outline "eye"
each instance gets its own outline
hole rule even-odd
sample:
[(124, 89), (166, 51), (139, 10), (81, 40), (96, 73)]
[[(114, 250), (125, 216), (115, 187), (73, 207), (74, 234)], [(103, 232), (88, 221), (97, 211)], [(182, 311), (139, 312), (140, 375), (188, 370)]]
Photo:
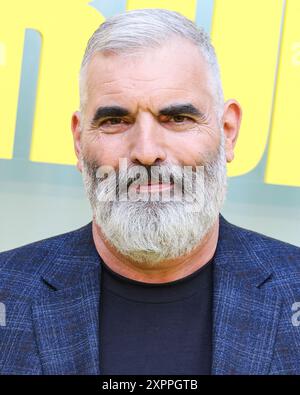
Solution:
[(112, 118), (106, 119), (100, 122), (100, 126), (110, 126), (119, 125), (123, 123), (125, 123), (125, 122), (122, 118), (114, 117), (116, 118)]
[(177, 131), (186, 131), (190, 130), (196, 126), (194, 125), (198, 122), (195, 119), (187, 115), (181, 114), (175, 114), (173, 115), (161, 115), (159, 118), (160, 123), (166, 128), (170, 130)]
[(131, 120), (123, 117), (112, 117), (108, 118), (103, 118), (93, 122), (91, 126), (91, 130), (94, 130), (99, 131), (103, 133), (108, 133), (113, 134), (117, 133), (124, 132), (131, 126), (132, 122)]
[(103, 119), (98, 122), (99, 123), (95, 125), (95, 129), (98, 130), (98, 129), (104, 133), (118, 133), (126, 131), (131, 125), (131, 121), (122, 117), (112, 117), (104, 119)]
[(195, 122), (196, 121), (192, 118), (188, 116), (184, 115), (172, 115), (174, 116), (169, 116), (164, 119), (162, 119), (162, 121), (165, 125), (169, 125), (171, 127), (191, 127)]
[(171, 120), (172, 118), (175, 123), (182, 123), (186, 121), (186, 120), (190, 120), (191, 119), (187, 117), (182, 115), (176, 115), (171, 118)]

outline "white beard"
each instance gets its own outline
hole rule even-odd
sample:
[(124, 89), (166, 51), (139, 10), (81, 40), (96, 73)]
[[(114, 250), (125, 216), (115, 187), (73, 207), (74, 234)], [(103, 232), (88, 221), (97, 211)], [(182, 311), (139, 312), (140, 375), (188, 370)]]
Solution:
[[(163, 261), (176, 258), (189, 253), (203, 240), (216, 221), (225, 198), (227, 186), (226, 161), (223, 132), (218, 152), (215, 158), (204, 165), (204, 181), (196, 178), (197, 197), (192, 201), (127, 201), (120, 201), (113, 199), (109, 202), (108, 195), (114, 196), (116, 191), (115, 177), (110, 176), (104, 181), (100, 181), (96, 176), (97, 167), (83, 159), (83, 178), (86, 191), (90, 201), (96, 223), (107, 240), (118, 252), (135, 262), (146, 264), (153, 267)], [(173, 174), (174, 186), (182, 182), (182, 172), (178, 171), (178, 167), (167, 164), (161, 166), (162, 173), (166, 176)], [(120, 171), (119, 176), (119, 182), (126, 182), (125, 177)], [(190, 185), (184, 193), (189, 194), (192, 190)], [(144, 183), (143, 178), (139, 178), (139, 182)], [(130, 167), (128, 173), (130, 177)]]

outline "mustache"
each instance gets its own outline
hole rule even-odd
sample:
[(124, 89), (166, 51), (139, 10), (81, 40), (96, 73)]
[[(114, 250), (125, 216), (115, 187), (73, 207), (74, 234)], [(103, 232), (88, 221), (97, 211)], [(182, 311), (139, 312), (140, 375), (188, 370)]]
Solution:
[(157, 165), (129, 165), (125, 170), (118, 168), (113, 170), (110, 166), (100, 165), (95, 162), (84, 160), (86, 170), (94, 182), (100, 183), (109, 179), (115, 176), (117, 185), (126, 183), (127, 188), (129, 188), (131, 184), (139, 180), (141, 184), (149, 183), (153, 181), (158, 182), (169, 182), (173, 184), (181, 183), (184, 176), (184, 171), (185, 167), (183, 166), (171, 164)]
[(177, 196), (192, 196), (196, 189), (197, 185), (202, 178), (201, 169), (199, 174), (199, 167), (194, 168), (190, 166), (173, 165), (168, 163), (163, 165), (143, 166), (134, 165), (128, 166), (124, 169), (120, 166), (117, 171), (108, 172), (105, 174), (102, 172), (101, 176), (98, 175), (94, 185), (99, 187), (98, 191), (104, 191), (104, 189), (109, 196), (111, 194), (119, 197), (126, 196), (130, 193), (130, 189), (131, 185), (135, 184), (135, 186), (151, 184), (169, 184), (173, 185), (174, 189), (170, 190), (170, 196), (176, 195)]
[[(169, 167), (171, 166), (153, 166), (147, 165), (142, 167), (145, 171), (139, 172), (134, 171), (134, 175), (129, 169), (129, 175), (127, 183), (127, 190), (134, 182), (138, 181), (142, 184), (146, 184), (147, 182), (151, 183), (153, 181), (161, 183), (169, 181), (172, 184), (176, 183), (175, 179), (178, 178), (173, 174), (174, 170)], [(122, 179), (122, 174), (121, 177)]]

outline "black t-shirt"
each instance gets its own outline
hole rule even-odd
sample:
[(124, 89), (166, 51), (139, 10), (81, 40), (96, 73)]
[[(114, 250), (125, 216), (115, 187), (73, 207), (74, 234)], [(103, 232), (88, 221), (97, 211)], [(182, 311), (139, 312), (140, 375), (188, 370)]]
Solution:
[(212, 347), (212, 324), (213, 258), (208, 263), (190, 275), (176, 281), (159, 284), (150, 284), (129, 279), (114, 272), (102, 262), (100, 314), (100, 371), (102, 375), (132, 375), (136, 374), (155, 375), (202, 375), (211, 373)]

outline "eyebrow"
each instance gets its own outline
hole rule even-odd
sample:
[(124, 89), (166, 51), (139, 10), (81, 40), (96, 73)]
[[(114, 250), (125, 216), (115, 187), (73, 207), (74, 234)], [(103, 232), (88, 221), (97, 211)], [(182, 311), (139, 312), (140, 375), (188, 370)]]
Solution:
[(182, 114), (192, 115), (202, 117), (204, 116), (204, 113), (202, 112), (193, 105), (190, 103), (186, 103), (184, 104), (177, 104), (168, 106), (164, 108), (159, 111), (159, 115), (169, 116), (173, 116), (177, 115)]
[(129, 115), (129, 111), (126, 109), (122, 107), (118, 106), (106, 106), (104, 107), (99, 107), (96, 111), (92, 121), (94, 123), (103, 118), (108, 117), (120, 117)]

